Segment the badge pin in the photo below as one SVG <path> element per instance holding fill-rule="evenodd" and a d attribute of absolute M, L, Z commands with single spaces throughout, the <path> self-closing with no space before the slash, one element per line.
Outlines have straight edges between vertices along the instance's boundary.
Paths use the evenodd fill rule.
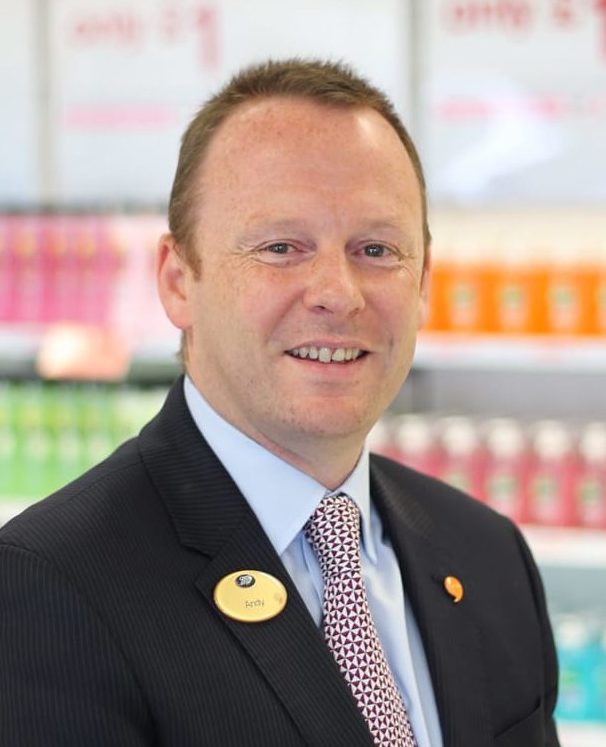
<path fill-rule="evenodd" d="M 454 603 L 459 603 L 463 599 L 464 593 L 463 586 L 460 580 L 453 576 L 447 576 L 444 580 L 444 587 L 446 591 L 453 599 Z"/>
<path fill-rule="evenodd" d="M 281 613 L 287 602 L 287 593 L 285 587 L 278 579 L 265 572 L 247 569 L 234 572 L 226 576 L 219 581 L 214 590 L 213 598 L 216 605 L 221 612 L 232 619 L 242 622 L 256 623 L 270 619 Z"/>

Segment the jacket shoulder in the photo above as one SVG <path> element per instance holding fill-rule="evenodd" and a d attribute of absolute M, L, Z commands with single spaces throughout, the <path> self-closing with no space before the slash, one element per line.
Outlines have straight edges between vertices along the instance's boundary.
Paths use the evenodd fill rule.
<path fill-rule="evenodd" d="M 99 536 L 110 523 L 114 525 L 124 513 L 133 511 L 129 504 L 133 497 L 141 494 L 144 488 L 149 492 L 148 480 L 138 451 L 136 438 L 123 444 L 103 461 L 54 493 L 32 505 L 0 528 L 0 544 L 15 545 L 46 556 L 69 546 L 85 545 L 92 535 Z"/>

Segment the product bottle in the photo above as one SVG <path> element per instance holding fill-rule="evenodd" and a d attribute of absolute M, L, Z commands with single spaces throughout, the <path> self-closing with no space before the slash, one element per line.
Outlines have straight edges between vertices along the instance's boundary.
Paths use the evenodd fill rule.
<path fill-rule="evenodd" d="M 523 523 L 527 518 L 527 498 L 528 456 L 526 440 L 521 425 L 512 418 L 496 418 L 485 422 L 485 438 L 486 450 L 483 485 L 483 498 L 488 505 L 518 523 Z"/>
<path fill-rule="evenodd" d="M 596 239 L 595 248 L 595 272 L 594 295 L 594 324 L 593 333 L 602 336 L 606 335 L 606 237 L 602 237 L 600 241 Z"/>
<path fill-rule="evenodd" d="M 528 520 L 534 523 L 555 526 L 570 526 L 576 524 L 575 501 L 574 490 L 576 463 L 571 433 L 562 422 L 550 420 L 536 422 L 532 438 L 532 447 L 528 497 Z"/>
<path fill-rule="evenodd" d="M 544 305 L 541 301 L 542 265 L 542 258 L 534 243 L 527 238 L 522 239 L 509 229 L 495 246 L 496 267 L 491 305 L 494 310 L 494 324 L 496 333 L 515 335 L 538 334 L 544 332 Z"/>
<path fill-rule="evenodd" d="M 395 453 L 394 458 L 411 468 L 432 476 L 436 476 L 439 470 L 439 457 L 437 445 L 435 441 L 431 423 L 428 417 L 420 414 L 407 414 L 395 419 L 393 423 L 393 434 Z"/>
<path fill-rule="evenodd" d="M 490 298 L 491 274 L 494 269 L 492 263 L 487 263 L 486 249 L 482 244 L 465 241 L 453 246 L 453 256 L 448 264 L 448 268 L 443 281 L 444 286 L 443 291 L 448 329 L 453 332 L 480 333 L 491 331 L 492 324 L 490 320 L 491 308 Z"/>
<path fill-rule="evenodd" d="M 575 483 L 575 492 L 576 512 L 579 524 L 583 526 L 599 529 L 606 529 L 606 424 L 601 422 L 591 422 L 584 427 L 580 436 L 578 449 L 580 458 Z"/>
<path fill-rule="evenodd" d="M 36 323 L 42 319 L 43 282 L 43 256 L 39 233 L 38 216 L 19 216 L 15 221 L 15 233 L 13 239 L 13 249 L 15 253 L 14 276 L 14 281 L 16 288 L 14 320 L 21 323 Z"/>
<path fill-rule="evenodd" d="M 393 441 L 391 424 L 393 419 L 387 416 L 383 416 L 372 428 L 367 437 L 367 444 L 370 451 L 393 459 L 397 459 Z"/>
<path fill-rule="evenodd" d="M 560 243 L 554 243 L 550 265 L 547 276 L 546 293 L 549 333 L 560 335 L 585 335 L 591 332 L 593 324 L 592 315 L 592 280 L 594 276 L 590 253 L 584 246 L 578 247 L 564 240 Z"/>
<path fill-rule="evenodd" d="M 595 664 L 595 652 L 592 645 L 590 628 L 580 615 L 567 615 L 554 619 L 554 632 L 558 654 L 560 674 L 559 679 L 559 692 L 555 718 L 571 721 L 589 721 L 594 714 L 592 689 L 593 685 L 593 672 Z"/>
<path fill-rule="evenodd" d="M 8 322 L 13 321 L 13 316 L 15 304 L 15 300 L 14 295 L 16 291 L 15 274 L 15 256 L 12 238 L 13 230 L 14 218 L 7 216 L 0 216 L 0 322 Z"/>
<path fill-rule="evenodd" d="M 3 380 L 0 384 L 0 500 L 13 498 L 17 496 L 16 473 L 16 436 L 13 412 L 15 396 L 14 386 Z"/>
<path fill-rule="evenodd" d="M 46 426 L 46 414 L 44 410 L 44 399 L 43 385 L 37 382 L 23 384 L 19 386 L 20 391 L 15 414 L 15 420 L 17 427 L 16 450 L 15 461 L 17 473 L 17 488 L 18 496 L 30 500 L 41 498 L 47 492 L 48 478 L 52 458 L 50 434 Z"/>
<path fill-rule="evenodd" d="M 444 417 L 436 424 L 441 450 L 438 468 L 438 476 L 444 481 L 478 499 L 482 499 L 482 454 L 479 437 L 475 424 L 470 418 L 460 416 Z"/>
<path fill-rule="evenodd" d="M 51 478 L 52 488 L 55 489 L 74 479 L 83 470 L 85 462 L 83 444 L 83 435 L 80 424 L 80 394 L 78 386 L 72 383 L 53 385 L 52 392 L 52 402 L 50 419 L 51 423 L 53 464 L 53 470 Z"/>
<path fill-rule="evenodd" d="M 595 721 L 606 724 L 606 625 L 602 619 L 601 631 L 598 639 L 597 654 L 593 669 L 593 680 L 591 690 L 594 695 L 593 713 L 592 716 Z"/>

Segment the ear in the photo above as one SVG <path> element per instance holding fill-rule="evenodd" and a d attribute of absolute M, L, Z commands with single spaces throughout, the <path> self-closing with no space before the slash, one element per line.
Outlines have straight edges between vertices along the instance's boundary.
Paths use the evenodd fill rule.
<path fill-rule="evenodd" d="M 431 246 L 428 244 L 425 248 L 424 260 L 420 284 L 419 310 L 418 321 L 418 329 L 422 328 L 427 322 L 429 315 L 430 287 L 431 252 Z"/>
<path fill-rule="evenodd" d="M 156 258 L 156 278 L 159 297 L 166 313 L 171 322 L 178 328 L 185 331 L 191 326 L 190 289 L 192 277 L 192 271 L 182 256 L 172 234 L 168 233 L 162 235 L 159 239 Z"/>

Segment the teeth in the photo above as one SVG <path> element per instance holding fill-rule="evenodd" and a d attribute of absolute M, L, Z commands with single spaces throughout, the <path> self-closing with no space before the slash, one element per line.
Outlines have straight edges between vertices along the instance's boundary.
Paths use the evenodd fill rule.
<path fill-rule="evenodd" d="M 306 358 L 324 363 L 336 362 L 339 363 L 354 360 L 359 357 L 361 350 L 357 348 L 339 348 L 333 349 L 326 347 L 318 348 L 313 346 L 303 347 L 291 349 L 289 352 L 293 357 Z"/>

